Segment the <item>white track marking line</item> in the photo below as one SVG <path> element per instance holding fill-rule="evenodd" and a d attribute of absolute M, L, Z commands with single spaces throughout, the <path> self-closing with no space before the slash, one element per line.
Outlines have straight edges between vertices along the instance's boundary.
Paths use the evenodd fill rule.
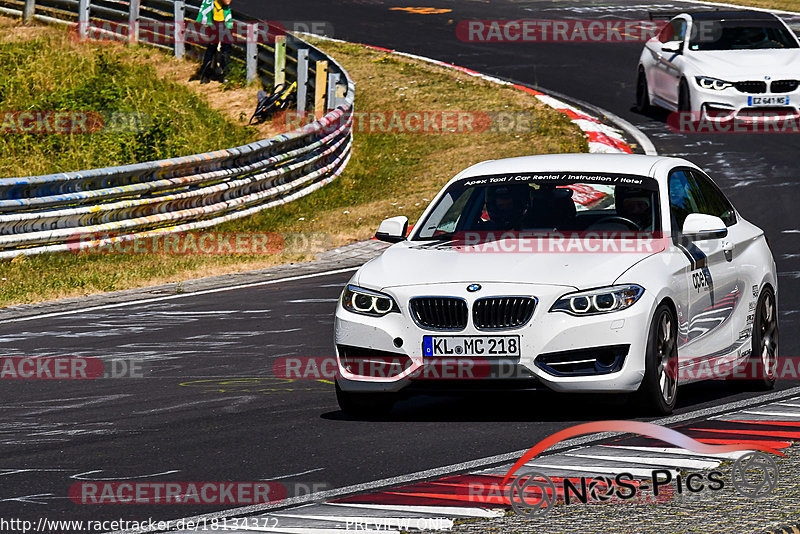
<path fill-rule="evenodd" d="M 633 468 L 623 465 L 618 468 L 610 467 L 581 466 L 579 465 L 573 466 L 542 463 L 526 463 L 524 467 L 531 467 L 556 471 L 573 471 L 581 473 L 598 474 L 611 474 L 628 473 L 636 477 L 650 477 L 653 469 Z M 519 470 L 520 474 L 525 473 L 526 469 L 522 468 Z M 677 470 L 670 470 L 674 476 L 677 474 Z"/>
<path fill-rule="evenodd" d="M 270 511 L 279 508 L 283 509 L 297 505 L 329 500 L 334 498 L 377 490 L 461 472 L 467 472 L 486 467 L 496 467 L 501 464 L 518 460 L 528 449 L 507 453 L 427 470 L 407 474 L 290 498 L 278 503 L 268 503 L 223 510 L 217 512 L 176 519 L 196 522 L 209 521 L 219 518 Z M 654 424 L 667 425 L 694 419 L 707 419 L 711 416 L 721 414 L 728 416 L 735 415 L 735 411 L 752 405 L 765 404 L 770 401 L 796 396 L 800 391 L 800 386 L 789 389 L 770 393 L 755 397 L 649 421 Z M 551 447 L 549 451 L 559 451 L 621 435 L 621 432 L 605 432 L 569 439 Z M 136 534 L 157 531 L 153 529 L 116 531 L 112 534 Z"/>
<path fill-rule="evenodd" d="M 186 293 L 141 299 L 111 304 L 90 307 L 60 312 L 55 312 L 3 320 L 3 324 L 69 315 L 83 314 L 94 311 L 146 304 L 157 302 L 215 293 L 233 291 L 242 289 L 276 284 L 280 283 L 307 279 L 355 271 L 361 267 L 353 267 L 335 270 L 281 278 L 228 287 L 217 288 Z"/>
<path fill-rule="evenodd" d="M 719 2 L 710 2 L 699 0 L 677 0 L 685 3 L 698 4 L 711 7 L 726 7 L 735 8 L 741 10 L 749 10 L 770 13 L 789 15 L 800 15 L 800 12 L 796 12 L 783 10 L 747 6 L 739 4 L 735 4 Z"/>
<path fill-rule="evenodd" d="M 795 418 L 800 417 L 800 412 L 778 412 L 756 411 L 743 411 L 738 413 L 756 415 L 768 416 L 785 417 L 793 417 Z"/>
<path fill-rule="evenodd" d="M 317 468 L 308 470 L 296 473 L 269 478 L 263 479 L 261 480 L 270 481 L 279 480 L 293 477 L 311 473 L 321 471 L 325 469 L 324 467 Z"/>
<path fill-rule="evenodd" d="M 602 446 L 617 449 L 633 450 L 663 454 L 686 455 L 700 457 L 726 459 L 731 459 L 735 460 L 747 453 L 752 451 L 747 450 L 721 453 L 699 453 L 679 448 L 651 447 L 636 446 L 600 445 Z"/>
<path fill-rule="evenodd" d="M 215 397 L 217 398 L 206 399 L 157 408 L 132 412 L 133 415 L 139 415 L 160 413 L 167 412 L 184 408 L 193 407 L 200 405 L 213 403 L 223 401 L 235 400 L 240 397 Z"/>
<path fill-rule="evenodd" d="M 484 518 L 491 518 L 502 517 L 506 513 L 501 509 L 475 508 L 440 506 L 412 505 L 395 505 L 356 503 L 339 503 L 329 502 L 325 505 L 333 506 L 350 507 L 392 511 L 397 511 L 428 514 L 433 515 L 442 515 L 463 517 Z"/>
<path fill-rule="evenodd" d="M 697 469 L 710 469 L 718 466 L 721 462 L 709 460 L 687 459 L 670 458 L 663 456 L 642 457 L 632 456 L 610 456 L 586 454 L 562 453 L 565 456 L 588 459 L 592 459 L 614 461 L 618 461 L 624 463 L 631 463 L 647 465 L 688 468 Z"/>

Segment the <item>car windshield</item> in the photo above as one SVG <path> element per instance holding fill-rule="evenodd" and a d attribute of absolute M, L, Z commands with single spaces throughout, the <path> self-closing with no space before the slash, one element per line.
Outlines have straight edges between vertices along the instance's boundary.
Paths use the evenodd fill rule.
<path fill-rule="evenodd" d="M 780 22 L 776 21 L 696 21 L 689 45 L 689 50 L 698 51 L 744 50 L 751 49 L 785 49 L 798 48 L 798 42 Z"/>
<path fill-rule="evenodd" d="M 463 232 L 528 231 L 580 231 L 602 232 L 614 237 L 614 232 L 636 231 L 649 232 L 660 231 L 657 188 L 655 179 L 638 176 L 619 174 L 593 174 L 560 172 L 554 173 L 499 175 L 470 178 L 453 183 L 441 197 L 418 228 L 413 240 L 429 240 L 444 239 Z"/>

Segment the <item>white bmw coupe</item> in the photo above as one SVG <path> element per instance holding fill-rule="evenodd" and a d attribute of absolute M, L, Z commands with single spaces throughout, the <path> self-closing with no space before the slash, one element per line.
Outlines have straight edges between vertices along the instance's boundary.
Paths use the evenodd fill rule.
<path fill-rule="evenodd" d="M 761 120 L 795 118 L 800 117 L 800 42 L 782 20 L 772 14 L 750 11 L 709 11 L 678 15 L 665 26 L 657 37 L 647 42 L 640 57 L 636 90 L 636 105 L 639 112 L 646 112 L 653 105 L 673 111 L 689 112 L 720 120 L 757 118 Z"/>
<path fill-rule="evenodd" d="M 683 159 L 650 156 L 571 154 L 521 157 L 480 163 L 457 174 L 437 195 L 409 234 L 406 217 L 384 219 L 375 237 L 395 244 L 358 270 L 343 290 L 335 315 L 335 346 L 339 369 L 335 390 L 342 410 L 359 413 L 387 410 L 402 395 L 472 389 L 550 389 L 558 392 L 633 393 L 650 413 L 668 413 L 675 407 L 678 383 L 736 373 L 744 365 L 751 369 L 746 382 L 765 388 L 773 387 L 778 354 L 777 281 L 775 262 L 763 231 L 744 219 L 702 169 Z"/>

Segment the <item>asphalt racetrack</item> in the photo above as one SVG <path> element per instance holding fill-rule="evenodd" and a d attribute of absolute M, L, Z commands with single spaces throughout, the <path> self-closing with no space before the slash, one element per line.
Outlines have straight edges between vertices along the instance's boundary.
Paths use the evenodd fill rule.
<path fill-rule="evenodd" d="M 92 480 L 281 481 L 293 495 L 372 481 L 527 448 L 551 433 L 579 422 L 634 416 L 619 400 L 537 394 L 437 398 L 422 397 L 400 403 L 389 418 L 375 421 L 354 420 L 339 412 L 329 380 L 278 380 L 271 371 L 277 359 L 288 356 L 332 357 L 333 309 L 349 271 L 253 287 L 0 324 L 0 341 L 5 356 L 82 356 L 143 361 L 142 379 L 73 381 L 4 381 L 0 420 L 1 516 L 31 519 L 176 518 L 222 509 L 218 506 L 94 506 L 73 504 L 67 494 L 75 482 Z M 643 116 L 632 111 L 636 63 L 642 44 L 484 44 L 459 41 L 454 24 L 465 19 L 647 18 L 648 7 L 642 2 L 611 1 L 595 7 L 588 2 L 466 1 L 385 2 L 376 0 L 295 0 L 291 2 L 236 1 L 238 11 L 266 20 L 322 20 L 334 27 L 335 37 L 420 54 L 558 92 L 605 108 L 637 126 L 650 137 L 660 154 L 686 157 L 707 170 L 746 218 L 767 230 L 780 270 L 781 354 L 794 357 L 800 347 L 800 223 L 797 184 L 800 138 L 796 135 L 681 135 L 670 132 L 662 115 Z M 759 395 L 719 382 L 706 382 L 681 388 L 678 415 Z M 399 5 L 451 9 L 448 13 L 428 15 L 390 9 Z M 653 8 L 676 11 L 692 6 L 688 2 L 660 3 Z M 797 387 L 798 381 L 781 380 L 776 388 Z"/>

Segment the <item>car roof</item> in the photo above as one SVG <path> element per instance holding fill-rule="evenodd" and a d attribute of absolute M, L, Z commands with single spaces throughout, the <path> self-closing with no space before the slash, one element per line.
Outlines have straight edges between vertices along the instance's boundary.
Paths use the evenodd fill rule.
<path fill-rule="evenodd" d="M 694 167 L 690 162 L 677 158 L 628 154 L 594 154 L 579 153 L 571 154 L 537 155 L 486 161 L 472 166 L 459 173 L 452 181 L 481 176 L 514 173 L 545 172 L 575 172 L 612 173 L 629 174 L 641 176 L 652 176 L 651 171 L 656 164 L 663 161 L 672 160 L 676 165 L 688 165 Z"/>
<path fill-rule="evenodd" d="M 757 20 L 768 20 L 772 21 L 777 20 L 777 17 L 771 13 L 747 10 L 730 10 L 726 11 L 714 10 L 709 11 L 701 11 L 689 13 L 693 20 L 709 21 L 707 20 L 717 21 L 734 20 L 738 21 Z"/>

